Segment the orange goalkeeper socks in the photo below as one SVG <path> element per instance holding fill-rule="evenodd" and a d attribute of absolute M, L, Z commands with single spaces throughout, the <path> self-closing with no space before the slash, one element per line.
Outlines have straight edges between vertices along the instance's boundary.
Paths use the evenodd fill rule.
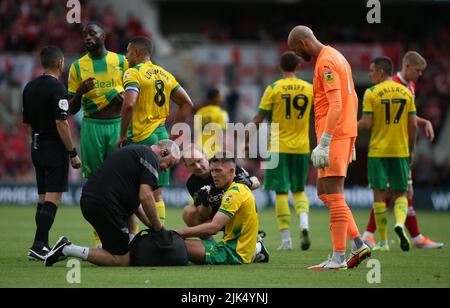
<path fill-rule="evenodd" d="M 350 209 L 347 204 L 348 214 L 348 228 L 347 232 L 350 240 L 354 240 L 355 238 L 360 237 L 360 233 L 353 217 L 352 213 Z"/>
<path fill-rule="evenodd" d="M 333 252 L 346 252 L 346 241 L 349 222 L 349 212 L 348 207 L 345 202 L 343 194 L 328 194 L 326 199 L 327 203 L 327 206 L 330 210 L 330 223 L 333 246 Z"/>
<path fill-rule="evenodd" d="M 319 198 L 325 205 L 326 207 L 327 205 L 327 196 L 329 196 L 325 194 L 321 194 L 320 196 L 319 194 Z"/>

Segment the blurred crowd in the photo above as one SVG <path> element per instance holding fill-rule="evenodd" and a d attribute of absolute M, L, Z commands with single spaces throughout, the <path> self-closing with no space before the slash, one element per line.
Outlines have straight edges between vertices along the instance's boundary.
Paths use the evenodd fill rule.
<path fill-rule="evenodd" d="M 0 88 L 7 90 L 14 86 L 24 86 L 20 76 L 15 76 L 12 71 L 13 67 L 11 54 L 32 54 L 37 58 L 37 54 L 41 47 L 50 44 L 56 45 L 62 48 L 66 56 L 77 55 L 84 49 L 82 41 L 80 24 L 68 24 L 66 18 L 67 12 L 66 1 L 54 0 L 0 0 L 0 53 L 5 53 L 5 56 L 0 58 Z M 17 113 L 18 108 L 10 105 L 16 103 L 9 100 L 9 95 L 0 95 L 0 153 L 0 180 L 12 181 L 16 180 L 25 181 L 31 181 L 35 178 L 30 158 L 28 133 L 22 124 L 21 115 Z M 149 36 L 148 32 L 144 30 L 139 20 L 130 15 L 125 23 L 121 24 L 114 11 L 108 8 L 104 9 L 96 7 L 93 1 L 80 1 L 82 8 L 82 24 L 88 21 L 98 21 L 108 34 L 106 48 L 117 51 L 126 49 L 126 45 L 131 38 L 137 36 Z M 70 119 L 75 141 L 78 143 L 79 122 L 75 119 Z M 33 66 L 32 78 L 42 73 L 40 66 Z M 75 181 L 79 180 L 79 175 L 72 170 L 71 178 Z"/>
<path fill-rule="evenodd" d="M 429 28 L 415 31 L 401 31 L 405 24 L 400 23 L 395 31 L 391 31 L 392 24 L 376 27 L 365 24 L 348 24 L 343 27 L 336 24 L 328 24 L 325 30 L 323 26 L 317 35 L 324 41 L 339 42 L 400 42 L 404 50 L 416 50 L 428 60 L 428 67 L 417 84 L 416 103 L 419 115 L 431 121 L 436 131 L 437 140 L 443 126 L 450 98 L 450 35 L 450 26 L 448 21 L 430 23 Z M 53 0 L 0 0 L 0 54 L 36 54 L 43 45 L 54 44 L 60 46 L 66 55 L 78 55 L 83 49 L 80 24 L 67 24 L 65 1 Z M 225 18 L 227 22 L 216 21 L 198 25 L 198 31 L 208 40 L 219 43 L 242 40 L 253 41 L 283 41 L 294 22 L 275 12 L 269 19 L 257 20 L 254 16 L 246 15 L 237 19 Z M 8 117 L 8 100 L 0 95 L 0 114 L 7 119 L 0 121 L 0 180 L 33 180 L 34 175 L 30 159 L 27 133 L 21 124 L 21 116 Z M 140 20 L 130 15 L 122 24 L 113 10 L 99 8 L 94 1 L 82 1 L 82 22 L 97 21 L 102 25 L 107 34 L 107 48 L 116 51 L 124 51 L 130 38 L 140 35 L 151 36 L 142 27 Z M 419 139 L 421 150 L 414 165 L 415 183 L 422 186 L 450 186 L 450 164 L 448 160 L 438 166 L 432 156 L 432 145 L 420 134 Z M 236 120 L 238 115 L 236 111 L 241 99 L 238 87 L 229 84 L 230 90 L 225 97 L 225 108 L 229 111 L 230 121 Z M 10 79 L 11 63 L 8 57 L 0 57 L 0 85 L 17 85 L 17 81 Z M 176 168 L 173 173 L 174 182 L 183 183 L 188 175 L 184 168 Z M 256 175 L 263 176 L 256 162 L 248 161 L 245 166 Z M 78 132 L 79 121 L 71 119 L 72 130 Z M 315 14 L 309 14 L 304 23 L 315 20 Z M 72 174 L 72 180 L 79 180 L 79 174 Z M 404 33 L 415 33 L 414 37 L 409 37 Z M 41 71 L 35 70 L 32 76 L 37 76 Z M 363 184 L 358 179 L 353 184 Z M 270 25 L 268 29 L 261 24 Z M 173 18 L 178 18 L 176 13 Z"/>
<path fill-rule="evenodd" d="M 78 54 L 82 47 L 81 28 L 80 24 L 69 24 L 66 20 L 66 16 L 69 10 L 66 6 L 66 1 L 56 0 L 1 0 L 0 5 L 0 50 L 17 53 L 24 52 L 35 52 L 43 46 L 51 44 L 61 47 L 66 55 Z M 96 6 L 94 1 L 81 0 L 81 25 L 89 21 L 96 21 L 100 23 L 108 34 L 107 41 L 107 47 L 112 50 L 125 50 L 128 42 L 132 37 L 150 35 L 143 29 L 141 21 L 130 15 L 125 23 L 120 23 L 115 12 L 111 9 Z"/>
<path fill-rule="evenodd" d="M 26 181 L 32 181 L 34 174 L 29 170 L 34 170 L 30 159 L 29 146 L 27 142 L 29 138 L 28 133 L 23 125 L 21 125 L 21 120 L 9 129 L 0 124 L 0 144 L 2 145 L 0 148 L 0 179 L 5 180 L 11 180 L 20 179 Z"/>

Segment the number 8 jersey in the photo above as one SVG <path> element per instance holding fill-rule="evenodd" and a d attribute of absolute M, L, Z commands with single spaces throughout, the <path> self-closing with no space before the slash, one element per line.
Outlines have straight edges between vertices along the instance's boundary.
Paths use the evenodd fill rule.
<path fill-rule="evenodd" d="M 134 142 L 139 142 L 146 139 L 159 127 L 164 125 L 170 111 L 170 98 L 172 94 L 180 88 L 180 86 L 174 76 L 161 67 L 154 64 L 150 61 L 139 64 L 127 70 L 123 77 L 123 83 L 126 91 L 132 91 L 139 94 L 133 113 L 132 120 L 129 127 L 129 138 Z"/>
<path fill-rule="evenodd" d="M 309 125 L 311 106 L 313 103 L 313 86 L 309 83 L 300 79 L 294 78 L 284 78 L 273 83 L 267 87 L 262 98 L 258 109 L 262 112 L 270 114 L 272 124 L 276 123 L 280 125 L 278 131 L 273 124 L 271 128 L 270 151 L 274 152 L 296 154 L 306 154 L 310 152 L 309 141 Z"/>
<path fill-rule="evenodd" d="M 387 80 L 373 86 L 365 91 L 363 102 L 363 113 L 372 115 L 373 123 L 372 125 L 368 157 L 409 157 L 408 130 L 408 116 L 417 114 L 413 96 L 410 90 L 404 86 L 392 80 Z"/>

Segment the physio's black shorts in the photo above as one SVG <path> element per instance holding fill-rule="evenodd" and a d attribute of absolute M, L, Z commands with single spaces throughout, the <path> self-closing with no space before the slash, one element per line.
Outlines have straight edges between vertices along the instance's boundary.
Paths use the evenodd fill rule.
<path fill-rule="evenodd" d="M 68 182 L 69 156 L 64 146 L 59 142 L 52 142 L 48 141 L 41 143 L 38 150 L 32 150 L 31 157 L 32 155 L 32 161 L 35 168 L 38 194 L 44 194 L 48 192 L 64 192 L 68 191 Z"/>
<path fill-rule="evenodd" d="M 125 255 L 128 251 L 129 238 L 128 225 L 128 218 L 115 215 L 113 211 L 102 201 L 82 194 L 80 202 L 81 211 L 84 217 L 94 228 L 98 234 L 102 243 L 102 248 L 114 255 Z"/>

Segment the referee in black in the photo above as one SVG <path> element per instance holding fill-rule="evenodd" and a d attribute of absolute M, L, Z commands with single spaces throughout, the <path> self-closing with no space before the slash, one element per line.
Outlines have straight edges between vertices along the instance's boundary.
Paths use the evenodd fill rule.
<path fill-rule="evenodd" d="M 73 168 L 78 169 L 82 166 L 72 140 L 70 128 L 67 120 L 69 105 L 66 88 L 58 79 L 64 68 L 64 56 L 59 48 L 52 46 L 46 46 L 40 53 L 40 58 L 44 73 L 27 84 L 23 92 L 23 121 L 27 127 L 32 138 L 31 147 L 31 155 L 33 164 L 35 168 L 38 193 L 39 197 L 35 218 L 37 227 L 33 244 L 28 253 L 28 259 L 44 261 L 46 256 L 50 249 L 48 243 L 49 231 L 54 221 L 57 209 L 61 201 L 62 193 L 68 191 L 68 175 L 69 161 Z"/>

